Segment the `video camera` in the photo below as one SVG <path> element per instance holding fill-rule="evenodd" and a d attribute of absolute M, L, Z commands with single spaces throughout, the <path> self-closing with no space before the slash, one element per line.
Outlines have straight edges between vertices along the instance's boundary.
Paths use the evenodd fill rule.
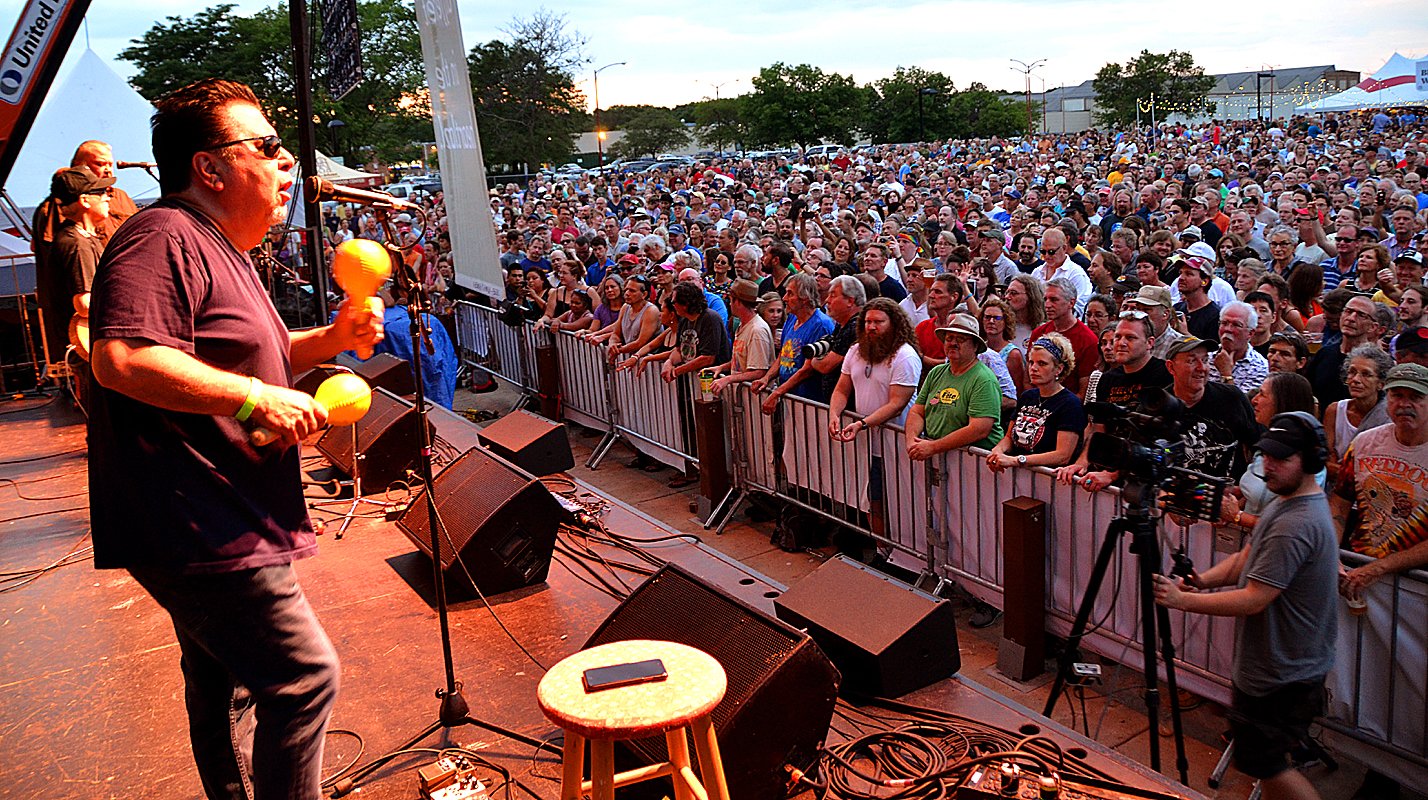
<path fill-rule="evenodd" d="M 1187 517 L 1209 521 L 1218 520 L 1224 492 L 1231 482 L 1228 478 L 1212 476 L 1181 466 L 1186 451 L 1180 435 L 1185 406 L 1178 398 L 1162 388 L 1147 388 L 1142 392 L 1138 407 L 1133 411 L 1112 403 L 1092 402 L 1085 408 L 1092 421 L 1104 426 L 1105 430 L 1094 434 L 1088 444 L 1087 456 L 1092 465 L 1119 472 L 1125 480 L 1159 489 L 1161 506 L 1168 511 Z"/>

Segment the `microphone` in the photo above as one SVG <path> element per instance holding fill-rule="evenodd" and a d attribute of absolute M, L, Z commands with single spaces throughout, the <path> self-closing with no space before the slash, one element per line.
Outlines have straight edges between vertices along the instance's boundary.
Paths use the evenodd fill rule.
<path fill-rule="evenodd" d="M 355 203 L 361 205 L 369 205 L 381 208 L 419 210 L 417 205 L 380 191 L 372 191 L 336 185 L 313 174 L 304 180 L 304 197 L 309 202 L 323 202 L 330 201 Z"/>
<path fill-rule="evenodd" d="M 359 376 L 351 373 L 342 372 L 330 376 L 321 383 L 314 394 L 315 399 L 328 410 L 327 425 L 343 426 L 355 424 L 366 414 L 370 407 L 372 392 L 366 381 Z M 254 446 L 261 447 L 277 440 L 277 435 L 265 428 L 259 427 L 250 432 L 250 441 Z"/>
<path fill-rule="evenodd" d="M 339 244 L 334 254 L 332 265 L 332 273 L 335 280 L 349 296 L 349 302 L 372 306 L 371 301 L 392 273 L 392 252 L 377 242 L 366 239 L 352 239 Z M 373 352 L 372 347 L 362 347 L 357 355 L 364 360 L 371 357 Z M 381 314 L 381 303 L 378 299 L 375 313 Z M 320 180 L 315 177 L 309 180 Z"/>
<path fill-rule="evenodd" d="M 115 163 L 116 169 L 140 168 L 145 169 L 157 168 L 157 164 L 153 162 L 143 161 L 119 161 Z"/>

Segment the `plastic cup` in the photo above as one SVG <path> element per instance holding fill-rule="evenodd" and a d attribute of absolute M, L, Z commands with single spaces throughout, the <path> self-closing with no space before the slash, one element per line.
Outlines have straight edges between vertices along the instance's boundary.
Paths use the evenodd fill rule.
<path fill-rule="evenodd" d="M 1361 616 L 1367 613 L 1367 601 L 1361 596 L 1349 596 L 1344 599 L 1348 607 L 1351 616 Z"/>

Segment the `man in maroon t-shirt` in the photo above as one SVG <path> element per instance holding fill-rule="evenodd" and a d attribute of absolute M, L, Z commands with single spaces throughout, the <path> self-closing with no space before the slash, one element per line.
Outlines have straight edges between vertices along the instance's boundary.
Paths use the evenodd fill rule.
<path fill-rule="evenodd" d="M 336 653 L 297 583 L 291 562 L 314 553 L 317 547 L 302 491 L 298 443 L 323 425 L 328 412 L 314 397 L 292 389 L 292 374 L 329 360 L 342 351 L 380 342 L 382 315 L 362 303 L 344 302 L 333 325 L 291 333 L 285 328 L 246 255 L 284 215 L 292 194 L 294 161 L 246 85 L 208 78 L 158 100 L 151 127 L 163 198 L 127 221 L 112 237 L 96 273 L 92 293 L 94 393 L 90 433 L 90 504 L 96 568 L 125 568 L 171 617 L 178 640 L 193 754 L 208 797 L 243 795 L 319 800 L 325 725 L 336 698 L 340 670 Z M 259 447 L 250 436 L 260 426 L 277 440 Z"/>
<path fill-rule="evenodd" d="M 1045 333 L 1054 331 L 1062 334 L 1071 342 L 1076 359 L 1078 383 L 1073 387 L 1077 394 L 1083 395 L 1090 375 L 1098 362 L 1098 338 L 1089 327 L 1075 317 L 1074 310 L 1078 297 L 1076 286 L 1069 278 L 1058 276 L 1046 285 L 1044 304 L 1048 320 L 1031 332 L 1030 340 L 1034 341 Z"/>

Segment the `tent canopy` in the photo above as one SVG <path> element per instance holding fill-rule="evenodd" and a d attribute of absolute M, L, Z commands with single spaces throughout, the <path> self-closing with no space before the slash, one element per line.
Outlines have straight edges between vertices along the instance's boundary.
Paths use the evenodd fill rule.
<path fill-rule="evenodd" d="M 381 183 L 382 179 L 380 175 L 364 172 L 347 167 L 318 151 L 315 153 L 316 165 L 315 173 L 324 179 L 336 184 L 359 186 L 363 187 Z M 293 175 L 297 176 L 299 171 L 295 170 Z"/>
<path fill-rule="evenodd" d="M 149 123 L 154 107 L 121 77 L 95 51 L 86 49 L 70 71 L 45 100 L 22 147 L 5 185 L 14 202 L 22 208 L 38 206 L 48 195 L 51 177 L 56 169 L 69 165 L 78 145 L 87 140 L 100 139 L 110 144 L 116 160 L 147 161 L 152 159 Z M 159 191 L 158 183 L 142 169 L 128 169 L 117 172 L 117 185 L 140 202 L 157 198 Z"/>
<path fill-rule="evenodd" d="M 1416 105 L 1428 105 L 1428 92 L 1418 91 L 1415 81 L 1415 61 L 1396 52 L 1378 71 L 1355 86 L 1344 91 L 1295 108 L 1296 113 L 1328 112 Z"/>

